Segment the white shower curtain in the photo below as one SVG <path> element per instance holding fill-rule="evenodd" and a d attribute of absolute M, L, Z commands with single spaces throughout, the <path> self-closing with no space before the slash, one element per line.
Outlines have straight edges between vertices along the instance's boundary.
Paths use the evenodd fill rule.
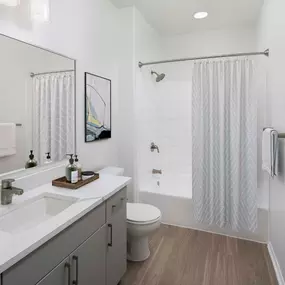
<path fill-rule="evenodd" d="M 75 115 L 74 82 L 74 72 L 66 72 L 64 73 L 57 73 L 41 75 L 38 75 L 33 78 L 33 146 L 36 160 L 37 160 L 41 166 L 46 160 L 46 153 L 50 152 L 52 162 L 59 161 L 66 157 L 66 153 L 74 153 L 75 147 Z"/>
<path fill-rule="evenodd" d="M 254 69 L 252 60 L 245 58 L 228 60 L 195 62 L 193 73 L 192 125 L 193 137 L 193 189 L 194 211 L 196 220 L 200 223 L 231 229 L 237 231 L 241 229 L 255 231 L 257 227 L 257 98 L 252 90 Z"/>

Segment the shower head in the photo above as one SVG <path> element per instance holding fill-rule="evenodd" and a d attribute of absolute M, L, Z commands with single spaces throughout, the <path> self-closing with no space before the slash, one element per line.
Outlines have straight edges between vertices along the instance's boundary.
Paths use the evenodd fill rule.
<path fill-rule="evenodd" d="M 158 82 L 162 81 L 165 77 L 166 75 L 164 73 L 160 74 L 156 73 L 158 72 L 152 71 L 151 72 L 152 76 L 154 73 L 156 76 L 156 82 Z"/>

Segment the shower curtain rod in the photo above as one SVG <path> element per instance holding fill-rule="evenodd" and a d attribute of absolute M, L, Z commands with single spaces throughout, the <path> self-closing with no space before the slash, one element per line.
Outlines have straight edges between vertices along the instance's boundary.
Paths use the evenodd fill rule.
<path fill-rule="evenodd" d="M 33 77 L 39 75 L 51 74 L 58 73 L 70 72 L 74 72 L 74 70 L 62 70 L 60 71 L 54 71 L 50 72 L 38 73 L 30 73 L 30 76 Z"/>
<path fill-rule="evenodd" d="M 143 66 L 160 64 L 169 63 L 180 62 L 197 60 L 210 59 L 220 58 L 233 57 L 247 56 L 260 55 L 264 55 L 268 57 L 269 57 L 269 49 L 268 49 L 263 52 L 259 52 L 243 53 L 229 54 L 210 56 L 202 57 L 184 58 L 168 60 L 158 61 L 148 62 L 144 63 L 140 62 L 138 64 L 139 68 L 142 68 Z"/>

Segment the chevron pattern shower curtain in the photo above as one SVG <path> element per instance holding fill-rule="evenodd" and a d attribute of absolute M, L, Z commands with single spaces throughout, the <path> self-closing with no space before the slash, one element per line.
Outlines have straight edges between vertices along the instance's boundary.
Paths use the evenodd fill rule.
<path fill-rule="evenodd" d="M 75 149 L 75 119 L 74 80 L 74 72 L 65 72 L 61 73 L 55 73 L 42 75 L 38 75 L 33 78 L 33 147 L 35 156 L 40 166 L 44 163 L 48 152 L 50 153 L 52 161 L 55 162 L 63 160 L 68 153 L 74 153 Z"/>
<path fill-rule="evenodd" d="M 238 231 L 242 229 L 255 231 L 257 227 L 257 99 L 252 93 L 253 69 L 253 61 L 246 58 L 241 59 L 195 62 L 193 72 L 192 124 L 193 140 L 193 160 L 192 164 L 193 174 L 193 190 L 194 212 L 197 222 L 204 224 L 213 225 Z"/>

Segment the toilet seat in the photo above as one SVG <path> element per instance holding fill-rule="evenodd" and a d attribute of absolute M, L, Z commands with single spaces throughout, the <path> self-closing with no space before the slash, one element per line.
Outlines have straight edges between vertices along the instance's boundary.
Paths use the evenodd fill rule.
<path fill-rule="evenodd" d="M 127 222 L 133 224 L 145 225 L 154 223 L 160 220 L 161 218 L 161 213 L 159 209 L 153 206 L 148 204 L 136 203 L 127 203 Z"/>

